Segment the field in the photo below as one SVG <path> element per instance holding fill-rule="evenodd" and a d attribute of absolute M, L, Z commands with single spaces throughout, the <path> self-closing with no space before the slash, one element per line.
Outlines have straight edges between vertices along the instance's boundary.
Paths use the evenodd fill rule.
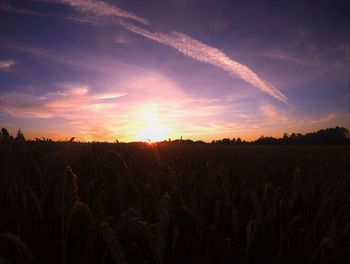
<path fill-rule="evenodd" d="M 27 142 L 11 140 L 0 142 L 0 263 L 208 263 L 343 263 L 350 255 L 350 146 L 310 146 L 196 145 L 167 143 L 147 144 L 52 142 L 47 141 Z"/>

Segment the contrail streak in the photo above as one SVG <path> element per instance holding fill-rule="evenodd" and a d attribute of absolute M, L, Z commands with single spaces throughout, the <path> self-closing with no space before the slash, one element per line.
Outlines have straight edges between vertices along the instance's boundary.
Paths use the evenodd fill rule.
<path fill-rule="evenodd" d="M 98 16 L 114 16 L 122 18 L 130 19 L 141 23 L 144 24 L 149 24 L 148 20 L 142 17 L 136 15 L 130 12 L 125 11 L 116 6 L 102 1 L 92 0 L 61 0 L 62 2 L 67 4 L 77 9 L 82 12 L 89 12 L 94 14 Z"/>
<path fill-rule="evenodd" d="M 121 25 L 128 30 L 152 40 L 171 47 L 174 48 L 185 55 L 196 60 L 213 65 L 228 72 L 237 76 L 241 79 L 251 84 L 262 91 L 285 103 L 287 103 L 288 98 L 273 86 L 259 77 L 259 76 L 246 66 L 235 61 L 229 57 L 219 49 L 212 47 L 190 37 L 185 34 L 178 32 L 173 32 L 169 34 L 157 33 L 153 33 L 141 28 L 125 22 L 121 22 Z"/>
<path fill-rule="evenodd" d="M 137 34 L 167 46 L 174 48 L 183 54 L 198 61 L 199 61 L 213 65 L 232 74 L 249 83 L 255 87 L 275 98 L 287 104 L 288 98 L 271 84 L 261 78 L 254 72 L 246 66 L 232 59 L 219 49 L 210 46 L 192 38 L 184 33 L 178 32 L 171 32 L 170 34 L 158 33 L 154 33 L 129 23 L 122 21 L 118 22 L 126 29 Z M 114 6 L 102 1 L 92 0 L 61 0 L 80 11 L 92 13 L 97 16 L 114 16 L 133 20 L 145 24 L 149 24 L 148 20 Z"/>

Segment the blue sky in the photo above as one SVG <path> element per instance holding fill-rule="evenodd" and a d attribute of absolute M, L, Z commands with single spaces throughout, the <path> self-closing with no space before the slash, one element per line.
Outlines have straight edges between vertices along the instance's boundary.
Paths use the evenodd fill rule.
<path fill-rule="evenodd" d="M 0 1 L 0 125 L 6 127 L 13 133 L 20 128 L 29 137 L 47 137 L 62 139 L 74 136 L 89 140 L 156 140 L 181 137 L 208 140 L 226 137 L 237 137 L 253 139 L 263 135 L 281 136 L 285 132 L 305 132 L 338 125 L 349 127 L 349 30 L 345 1 L 277 1 L 205 1 L 177 0 L 148 1 L 44 0 L 28 1 Z"/>

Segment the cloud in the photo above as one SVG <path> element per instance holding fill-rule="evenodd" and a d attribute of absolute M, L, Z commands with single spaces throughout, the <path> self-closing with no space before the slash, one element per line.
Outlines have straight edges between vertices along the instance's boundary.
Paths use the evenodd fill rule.
<path fill-rule="evenodd" d="M 15 64 L 16 63 L 15 60 L 0 60 L 0 70 L 6 71 L 10 71 L 11 69 Z"/>
<path fill-rule="evenodd" d="M 314 64 L 311 60 L 308 60 L 303 58 L 295 52 L 292 49 L 291 51 L 285 50 L 277 50 L 276 49 L 269 51 L 265 52 L 261 52 L 259 55 L 264 57 L 276 60 L 288 61 L 291 62 L 296 63 L 302 66 L 310 66 Z"/>
<path fill-rule="evenodd" d="M 259 113 L 261 114 L 256 116 L 257 119 L 253 121 L 255 124 L 259 124 L 262 127 L 272 128 L 273 126 L 277 130 L 285 129 L 291 132 L 301 132 L 312 131 L 320 129 L 323 127 L 330 127 L 340 125 L 345 122 L 346 124 L 346 114 L 339 112 L 330 112 L 322 114 L 307 114 L 302 116 L 298 116 L 297 109 L 290 109 L 286 110 L 278 109 L 270 104 L 264 103 L 259 106 Z"/>
<path fill-rule="evenodd" d="M 115 43 L 120 46 L 133 44 L 133 41 L 131 37 L 129 36 L 131 33 L 127 31 L 121 31 L 115 38 Z"/>
<path fill-rule="evenodd" d="M 210 46 L 192 38 L 184 33 L 178 32 L 172 32 L 169 34 L 157 33 L 153 33 L 137 26 L 123 21 L 118 22 L 126 29 L 137 34 L 167 46 L 174 48 L 184 55 L 196 60 L 213 65 L 232 74 L 249 83 L 260 90 L 281 101 L 287 103 L 288 98 L 272 85 L 262 79 L 254 72 L 246 66 L 232 59 L 219 49 Z M 113 5 L 101 1 L 91 0 L 62 0 L 62 1 L 81 11 L 91 13 L 97 16 L 104 16 L 108 15 L 131 19 L 145 24 L 149 24 L 147 20 L 125 11 Z"/>
<path fill-rule="evenodd" d="M 213 65 L 232 74 L 249 83 L 262 91 L 287 104 L 287 97 L 266 81 L 262 80 L 259 76 L 246 66 L 232 59 L 220 50 L 210 46 L 192 38 L 185 34 L 178 32 L 173 32 L 169 34 L 157 33 L 153 33 L 141 28 L 128 23 L 121 22 L 123 27 L 135 33 L 170 47 L 174 48 L 183 54 L 189 57 L 199 61 Z"/>
<path fill-rule="evenodd" d="M 19 14 L 31 15 L 35 15 L 39 13 L 35 12 L 34 12 L 30 10 L 25 9 L 21 9 L 15 8 L 12 6 L 6 3 L 0 3 L 0 10 L 5 10 L 3 11 L 11 12 Z"/>
<path fill-rule="evenodd" d="M 68 136 L 77 136 L 87 140 L 104 140 L 113 141 L 117 138 L 126 141 L 135 140 L 142 129 L 147 128 L 147 121 L 149 117 L 157 119 L 156 128 L 162 128 L 166 133 L 165 137 L 177 138 L 181 136 L 192 137 L 203 137 L 215 132 L 215 128 L 210 128 L 209 120 L 218 120 L 229 109 L 210 99 L 196 98 L 188 94 L 176 83 L 162 74 L 137 74 L 128 76 L 125 80 L 117 83 L 114 89 L 103 89 L 99 92 L 85 84 L 65 83 L 55 85 L 56 90 L 39 95 L 34 91 L 27 92 L 21 91 L 4 92 L 0 93 L 0 111 L 14 118 L 30 118 L 40 120 L 46 124 L 45 131 L 49 123 L 54 131 L 61 131 Z M 55 139 L 59 139 L 61 136 L 54 134 Z M 36 135 L 43 133 L 39 130 Z M 100 138 L 97 133 L 102 134 Z"/>
<path fill-rule="evenodd" d="M 87 24 L 102 25 L 102 23 L 96 19 L 92 18 L 87 17 L 89 16 L 83 17 L 79 16 L 66 16 L 49 13 L 37 12 L 32 10 L 26 9 L 18 8 L 6 3 L 0 3 L 0 10 L 17 14 L 22 15 L 28 15 L 44 17 L 48 17 L 62 19 L 70 20 L 81 24 Z M 55 1 L 49 1 L 49 3 L 55 3 Z M 35 0 L 38 1 L 45 1 L 43 0 Z"/>
<path fill-rule="evenodd" d="M 322 124 L 332 122 L 340 119 L 345 117 L 345 115 L 341 113 L 334 112 L 330 112 L 322 115 L 316 116 L 307 117 L 300 120 L 299 119 L 299 124 L 303 125 L 318 124 Z"/>
<path fill-rule="evenodd" d="M 98 93 L 91 93 L 88 85 L 80 84 L 65 83 L 61 84 L 56 84 L 57 90 L 54 92 L 49 92 L 39 96 L 28 93 L 18 92 L 8 92 L 0 95 L 1 110 L 8 113 L 13 116 L 20 117 L 40 118 L 69 117 L 69 113 L 75 112 L 78 110 L 83 112 L 85 108 L 94 108 L 95 105 L 107 103 L 108 104 L 107 100 L 121 97 L 125 95 L 125 93 L 110 93 L 106 92 Z"/>
<path fill-rule="evenodd" d="M 288 124 L 292 121 L 289 113 L 276 108 L 270 104 L 263 104 L 259 106 L 259 107 L 260 112 L 264 115 L 263 116 L 261 119 L 266 125 L 269 124 L 277 124 L 275 123 L 282 124 Z"/>
<path fill-rule="evenodd" d="M 112 16 L 133 20 L 143 24 L 149 24 L 148 20 L 142 17 L 136 15 L 130 12 L 125 11 L 114 5 L 112 5 L 102 1 L 92 0 L 61 0 L 61 2 L 65 3 L 77 9 L 81 12 L 84 12 L 93 13 L 97 16 L 103 17 L 104 16 Z"/>
<path fill-rule="evenodd" d="M 89 92 L 89 88 L 87 85 L 81 84 L 75 84 L 67 83 L 64 83 L 60 84 L 55 85 L 64 89 L 62 91 L 59 90 L 55 93 L 61 96 L 65 96 L 69 97 L 74 96 L 85 96 Z M 53 93 L 48 93 L 51 94 Z"/>

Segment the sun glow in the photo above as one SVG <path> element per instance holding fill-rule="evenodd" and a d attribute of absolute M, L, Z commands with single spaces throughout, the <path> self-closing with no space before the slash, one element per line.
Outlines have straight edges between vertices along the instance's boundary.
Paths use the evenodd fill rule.
<path fill-rule="evenodd" d="M 136 131 L 135 136 L 135 141 L 153 142 L 157 142 L 162 141 L 168 138 L 169 132 L 169 128 L 161 124 L 159 120 L 157 115 L 153 112 L 148 112 L 148 113 L 142 115 L 143 123 L 143 128 L 140 128 L 142 129 Z"/>

